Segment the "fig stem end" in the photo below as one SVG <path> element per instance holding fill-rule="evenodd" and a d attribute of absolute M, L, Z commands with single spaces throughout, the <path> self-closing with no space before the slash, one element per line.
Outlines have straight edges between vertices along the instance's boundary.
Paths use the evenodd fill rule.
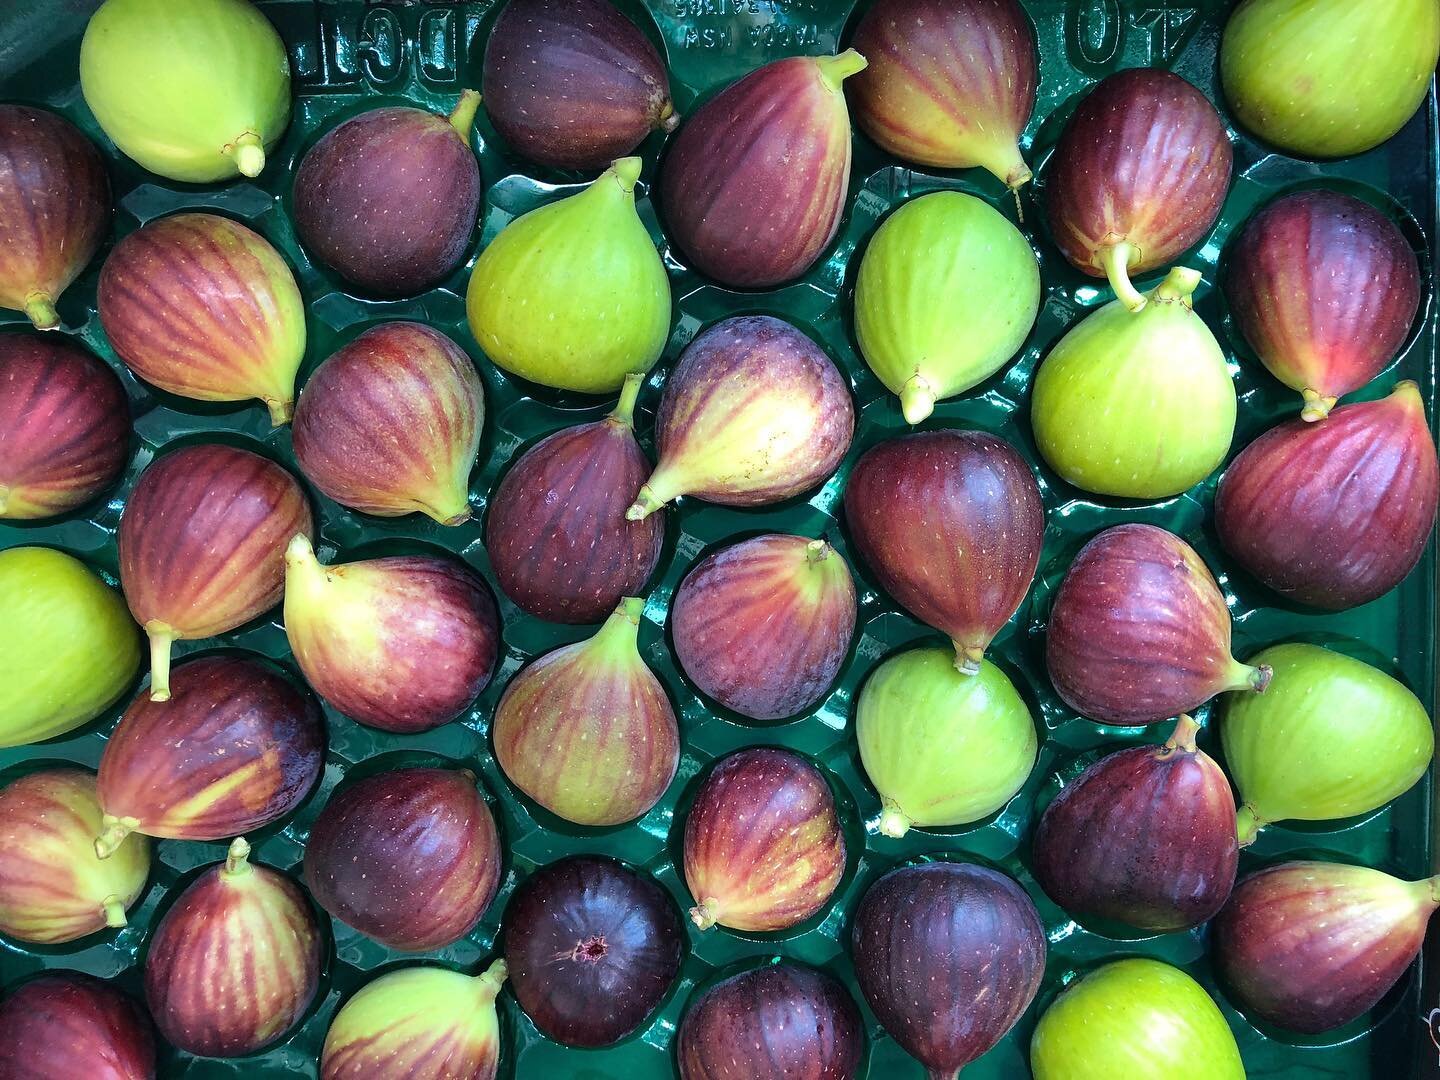
<path fill-rule="evenodd" d="M 102 908 L 104 912 L 106 925 L 112 928 L 121 928 L 127 925 L 125 905 L 119 896 L 111 893 L 102 900 Z"/>
<path fill-rule="evenodd" d="M 172 645 L 178 636 L 168 625 L 157 621 L 150 621 L 145 627 L 150 645 L 151 669 L 151 679 L 150 700 L 154 702 L 164 702 L 169 700 L 171 696 L 169 680 Z"/>
<path fill-rule="evenodd" d="M 1265 823 L 1247 802 L 1237 812 L 1237 837 L 1240 847 L 1246 847 L 1254 842 L 1260 830 L 1264 827 Z"/>
<path fill-rule="evenodd" d="M 636 156 L 618 159 L 612 163 L 610 170 L 616 180 L 625 194 L 632 195 L 641 173 L 643 163 L 641 158 Z"/>
<path fill-rule="evenodd" d="M 1315 422 L 1325 419 L 1338 401 L 1337 397 L 1321 395 L 1317 390 L 1307 388 L 1302 391 L 1304 403 L 1301 414 L 1301 419 L 1307 422 Z"/>
<path fill-rule="evenodd" d="M 1117 298 L 1133 313 L 1141 311 L 1148 303 L 1147 298 L 1135 288 L 1129 277 L 1129 267 L 1141 262 L 1141 254 L 1138 248 L 1126 241 L 1122 240 L 1101 247 L 1097 253 L 1097 258 Z"/>
<path fill-rule="evenodd" d="M 480 93 L 472 89 L 464 89 L 453 111 L 449 114 L 448 121 L 463 141 L 468 145 L 470 136 L 481 99 Z"/>
<path fill-rule="evenodd" d="M 1170 737 L 1163 746 L 1168 752 L 1180 751 L 1193 754 L 1197 751 L 1196 736 L 1201 727 L 1189 714 L 1182 714 L 1177 718 L 1175 727 Z"/>
<path fill-rule="evenodd" d="M 256 133 L 247 131 L 236 138 L 234 142 L 225 147 L 224 152 L 231 154 L 239 173 L 250 178 L 258 177 L 266 165 L 266 156 L 262 140 Z"/>
<path fill-rule="evenodd" d="M 809 542 L 806 546 L 806 555 L 807 563 L 814 564 L 821 562 L 827 558 L 832 550 L 827 542 L 821 538 Z"/>
<path fill-rule="evenodd" d="M 855 49 L 848 49 L 838 55 L 817 57 L 815 61 L 823 81 L 832 92 L 840 93 L 842 82 L 847 78 L 865 69 L 868 65 L 867 59 Z"/>
<path fill-rule="evenodd" d="M 891 801 L 886 799 L 877 827 L 879 832 L 883 835 L 897 839 L 906 836 L 913 824 L 913 820 Z"/>
<path fill-rule="evenodd" d="M 223 871 L 224 875 L 232 877 L 248 874 L 251 870 L 248 860 L 251 850 L 250 846 L 243 836 L 234 838 L 229 847 Z"/>
<path fill-rule="evenodd" d="M 1164 280 L 1154 289 L 1151 295 L 1155 300 L 1162 302 L 1180 302 L 1187 308 L 1191 307 L 1191 296 L 1202 280 L 1202 276 L 1199 272 L 1187 267 L 1178 266 L 1171 269 Z"/>
<path fill-rule="evenodd" d="M 963 675 L 972 676 L 979 673 L 984 656 L 984 651 L 983 647 L 971 645 L 964 645 L 959 642 L 954 642 L 955 654 L 955 668 Z"/>
<path fill-rule="evenodd" d="M 699 905 L 692 907 L 689 911 L 689 915 L 692 921 L 701 931 L 709 929 L 716 924 L 718 903 L 715 898 L 707 897 Z"/>
<path fill-rule="evenodd" d="M 660 130 L 667 134 L 676 130 L 680 124 L 681 116 L 675 109 L 673 102 L 667 99 L 662 106 L 657 117 L 657 125 Z"/>
<path fill-rule="evenodd" d="M 262 400 L 268 409 L 273 427 L 281 427 L 293 418 L 294 400 L 283 400 L 275 398 L 267 398 Z"/>
<path fill-rule="evenodd" d="M 43 291 L 35 290 L 26 295 L 23 311 L 37 330 L 49 330 L 57 328 L 61 323 L 53 300 L 49 294 Z"/>
<path fill-rule="evenodd" d="M 922 422 L 931 415 L 936 401 L 936 397 L 928 381 L 918 373 L 909 378 L 899 393 L 902 413 L 907 423 L 913 426 Z"/>
<path fill-rule="evenodd" d="M 508 966 L 504 958 L 496 958 L 483 973 L 476 977 L 482 998 L 493 1001 L 500 991 L 501 987 L 508 977 Z"/>
<path fill-rule="evenodd" d="M 631 373 L 626 375 L 620 391 L 616 407 L 609 415 L 609 418 L 633 430 L 634 409 L 644 380 L 644 374 Z"/>
<path fill-rule="evenodd" d="M 643 520 L 662 507 L 665 501 L 657 497 L 650 484 L 648 483 L 641 487 L 634 502 L 627 510 L 625 516 L 627 520 L 634 521 Z"/>
<path fill-rule="evenodd" d="M 106 859 L 112 856 L 139 824 L 135 818 L 121 818 L 114 815 L 104 814 L 101 823 L 101 832 L 94 842 L 94 849 L 98 859 Z"/>

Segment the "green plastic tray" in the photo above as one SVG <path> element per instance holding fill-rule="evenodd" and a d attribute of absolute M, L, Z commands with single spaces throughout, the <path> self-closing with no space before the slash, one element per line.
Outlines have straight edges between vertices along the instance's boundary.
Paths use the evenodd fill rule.
<path fill-rule="evenodd" d="M 677 867 L 684 814 L 700 777 L 716 757 L 744 745 L 777 744 L 811 755 L 834 783 L 852 859 L 834 901 L 812 921 L 780 935 L 693 930 L 677 987 L 647 1027 L 609 1050 L 570 1051 L 542 1039 L 508 993 L 502 994 L 502 1076 L 650 1079 L 674 1074 L 673 1035 L 694 992 L 721 975 L 781 954 L 828 969 L 853 988 L 848 919 L 869 883 L 893 865 L 932 854 L 989 862 L 1019 878 L 1039 905 L 1051 948 L 1040 998 L 1004 1042 L 964 1071 L 967 1078 L 1022 1078 L 1035 1019 L 1065 981 L 1110 957 L 1147 954 L 1185 967 L 1219 998 L 1252 1077 L 1412 1077 L 1437 1066 L 1426 1018 L 1436 998 L 1413 972 L 1366 1019 L 1317 1039 L 1260 1030 L 1228 1003 L 1211 978 L 1204 931 L 1121 940 L 1078 926 L 1040 893 L 1027 869 L 1029 829 L 1060 782 L 1109 749 L 1164 738 L 1167 729 L 1106 728 L 1079 718 L 1059 701 L 1044 676 L 1043 631 L 1051 595 L 1076 549 L 1100 528 L 1126 521 L 1154 522 L 1188 538 L 1216 571 L 1235 617 L 1236 651 L 1242 658 L 1272 642 L 1301 638 L 1352 653 L 1399 676 L 1427 702 L 1435 701 L 1435 545 L 1415 573 L 1392 594 L 1350 613 L 1319 615 L 1291 608 L 1221 560 L 1208 517 L 1214 482 L 1155 505 L 1100 504 L 1067 486 L 1038 461 L 1027 423 L 1027 389 L 1038 361 L 1063 330 L 1109 295 L 1063 263 L 1028 192 L 1024 227 L 1041 260 L 1045 303 L 1024 351 L 997 376 L 938 410 L 925 427 L 981 427 L 1013 441 L 1037 467 L 1049 519 L 1037 584 L 991 652 L 1030 703 L 1044 739 L 1035 773 L 1003 812 L 971 828 L 915 831 L 898 842 L 866 830 L 879 813 L 849 730 L 856 688 L 886 654 L 935 634 L 898 610 L 854 561 L 861 592 L 859 632 L 837 688 L 809 717 L 769 726 L 742 722 L 697 694 L 674 664 L 665 623 L 670 595 L 689 567 L 713 546 L 765 531 L 825 536 L 850 558 L 837 510 L 849 466 L 864 449 L 904 428 L 895 403 L 858 358 L 849 311 L 856 256 L 886 211 L 914 193 L 962 187 L 1015 216 L 1008 193 L 980 171 L 933 175 L 897 166 L 857 133 L 850 212 L 831 251 L 802 282 L 769 293 L 735 294 L 702 281 L 666 248 L 676 302 L 674 337 L 642 395 L 638 427 L 646 443 L 665 370 L 697 329 L 735 312 L 774 312 L 810 331 L 849 375 L 859 409 L 856 444 L 837 475 L 810 498 L 760 510 L 733 510 L 685 500 L 673 516 L 641 632 L 641 650 L 673 696 L 685 746 L 679 773 L 663 801 L 635 825 L 594 831 L 561 823 L 512 790 L 492 758 L 487 724 L 503 686 L 527 659 L 592 631 L 544 624 L 502 600 L 505 649 L 493 684 L 464 718 L 424 736 L 398 737 L 369 730 L 327 709 L 332 743 L 320 787 L 293 817 L 252 837 L 259 861 L 296 873 L 311 821 L 341 778 L 437 757 L 465 762 L 483 777 L 504 835 L 505 875 L 499 896 L 471 935 L 439 952 L 407 957 L 336 924 L 317 1001 L 301 1027 L 266 1055 L 224 1063 L 163 1050 L 162 1076 L 314 1076 L 324 1034 L 339 1003 L 377 972 L 422 959 L 473 971 L 495 952 L 501 914 L 517 881 L 548 860 L 576 851 L 614 854 L 653 873 L 683 906 L 690 903 Z M 609 403 L 544 390 L 505 376 L 485 360 L 465 325 L 462 300 L 469 264 L 442 286 L 412 300 L 384 303 L 354 298 L 299 248 L 289 217 L 289 179 L 302 152 L 341 117 L 394 100 L 447 111 L 461 87 L 475 87 L 496 3 L 365 4 L 355 0 L 269 0 L 260 4 L 290 45 L 297 97 L 294 122 L 261 180 L 208 188 L 173 184 L 141 172 L 103 138 L 77 90 L 78 41 L 96 0 L 14 0 L 0 7 L 0 97 L 54 107 L 79 124 L 107 153 L 118 207 L 112 239 L 177 209 L 204 208 L 242 219 L 272 240 L 294 265 L 309 307 L 310 344 L 302 377 L 341 344 L 379 320 L 418 319 L 444 329 L 473 355 L 486 382 L 489 415 L 470 493 L 477 520 L 447 530 L 418 515 L 385 522 L 315 497 L 325 559 L 443 547 L 490 575 L 482 540 L 485 500 L 516 453 L 556 429 L 603 416 Z M 1276 156 L 1237 132 L 1236 179 L 1219 226 L 1184 262 L 1205 272 L 1197 306 L 1229 351 L 1242 399 L 1236 451 L 1297 406 L 1240 343 L 1213 283 L 1227 242 L 1254 206 L 1284 190 L 1323 182 L 1357 194 L 1393 212 L 1414 243 L 1429 281 L 1436 224 L 1434 96 L 1420 116 L 1382 149 L 1324 167 Z M 1026 140 L 1032 164 L 1042 165 L 1079 93 L 1104 74 L 1133 65 L 1169 66 L 1219 100 L 1214 56 L 1228 3 L 1027 0 L 1042 52 L 1040 101 Z M 157 452 L 180 443 L 217 440 L 253 447 L 293 468 L 289 428 L 272 431 L 261 407 L 211 407 L 145 387 L 114 360 L 93 310 L 101 254 L 59 304 L 65 327 L 119 370 L 133 402 L 138 440 L 123 486 L 73 515 L 34 527 L 0 525 L 0 548 L 38 543 L 67 549 L 115 581 L 115 530 L 129 485 Z M 666 51 L 681 112 L 742 73 L 784 54 L 831 52 L 847 40 L 857 15 L 851 0 L 621 0 Z M 127 928 L 47 950 L 0 939 L 0 985 L 7 987 L 43 968 L 81 968 L 138 991 L 146 940 L 169 897 L 224 850 L 223 844 L 161 842 L 152 881 Z M 1323 828 L 1270 827 L 1242 859 L 1242 871 L 1297 853 L 1324 853 L 1414 877 L 1430 873 L 1430 779 L 1381 812 Z M 487 195 L 471 258 L 509 218 L 571 189 L 583 178 L 535 169 L 504 153 L 482 113 L 477 139 Z M 0 782 L 48 763 L 96 765 L 119 707 L 78 733 L 48 743 L 0 752 Z M 1401 360 L 1357 398 L 1382 396 L 1400 376 L 1417 379 L 1435 416 L 1435 308 L 1430 296 Z M 179 643 L 178 654 L 251 649 L 294 669 L 276 612 L 219 640 Z M 921 1072 L 866 1013 L 868 1077 L 919 1077 Z M 644 146 L 648 182 L 662 143 L 656 136 Z M 640 207 L 657 240 L 663 239 L 647 200 Z M 1208 728 L 1201 742 L 1220 753 Z"/>

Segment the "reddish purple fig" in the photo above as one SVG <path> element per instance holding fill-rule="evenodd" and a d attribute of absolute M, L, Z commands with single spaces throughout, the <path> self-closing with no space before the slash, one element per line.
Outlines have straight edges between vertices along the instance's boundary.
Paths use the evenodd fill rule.
<path fill-rule="evenodd" d="M 531 448 L 511 467 L 490 500 L 485 545 L 500 589 L 523 611 L 549 621 L 577 624 L 597 622 L 613 610 L 623 597 L 641 592 L 658 564 L 664 535 L 664 513 L 657 513 L 637 522 L 624 516 L 652 467 L 635 439 L 632 413 L 644 376 L 628 374 L 616 409 L 604 420 L 560 430 Z"/>
<path fill-rule="evenodd" d="M 123 512 L 117 535 L 120 579 L 130 611 L 147 633 L 151 648 L 151 700 L 168 700 L 170 653 L 173 640 L 211 637 L 232 630 L 277 605 L 283 596 L 285 547 L 296 533 L 313 534 L 313 519 L 303 491 L 289 472 L 257 454 L 225 445 L 209 444 L 186 447 L 159 457 L 141 474 Z"/>
<path fill-rule="evenodd" d="M 905 436 L 879 444 L 863 455 L 853 468 L 844 497 L 845 516 L 855 548 L 891 596 L 922 621 L 946 634 L 954 643 L 957 669 L 966 674 L 978 673 L 985 649 L 1022 603 L 1037 569 L 1046 518 L 1037 482 L 1028 464 L 1008 442 L 982 432 L 942 430 Z"/>
<path fill-rule="evenodd" d="M 1206 235 L 1220 213 L 1231 179 L 1233 152 L 1222 118 L 1202 93 L 1182 78 L 1161 68 L 1125 69 L 1105 78 L 1087 94 L 1064 129 L 1045 178 L 1045 206 L 1054 240 L 1074 267 L 1096 277 L 1107 277 L 1118 299 L 1135 312 L 1148 302 L 1131 282 L 1131 276 L 1164 267 Z"/>
<path fill-rule="evenodd" d="M 837 980 L 818 970 L 787 962 L 777 962 L 732 976 L 703 991 L 690 1005 L 679 1029 L 677 1051 L 680 1080 L 753 1080 L 757 1077 L 802 1078 L 806 1080 L 852 1080 L 859 1071 L 864 1047 L 864 1023 L 849 993 Z"/>
<path fill-rule="evenodd" d="M 103 159 L 95 146 L 72 123 L 49 111 L 17 105 L 0 105 L 0 157 L 6 164 L 0 175 L 0 307 L 24 311 L 37 329 L 54 329 L 60 322 L 54 303 L 95 255 L 111 220 L 111 193 Z"/>
<path fill-rule="evenodd" d="M 1312 1034 L 1338 1027 L 1364 1015 L 1391 989 L 1420 954 L 1429 920 L 1440 901 L 1440 878 L 1409 882 L 1363 867 L 1301 860 L 1265 868 L 1241 881 L 1212 926 L 1212 951 L 1218 972 L 1236 1002 L 1251 1015 L 1282 1028 Z"/>
<path fill-rule="evenodd" d="M 324 361 L 308 379 L 297 404 L 293 427 L 295 462 L 323 494 L 348 507 L 385 518 L 420 511 L 444 525 L 458 525 L 469 519 L 468 488 L 470 471 L 476 460 L 484 418 L 484 386 L 468 355 L 445 334 L 415 322 L 393 322 L 370 328 Z"/>
<path fill-rule="evenodd" d="M 0 1076 L 15 1080 L 152 1080 L 156 1075 L 156 1049 L 150 1019 L 138 1002 L 105 981 L 76 971 L 60 971 L 27 982 L 0 1004 Z"/>
<path fill-rule="evenodd" d="M 601 169 L 631 154 L 652 130 L 673 131 L 680 121 L 673 106 L 665 63 L 647 37 L 607 0 L 509 0 L 491 30 L 484 57 L 483 93 L 487 112 L 497 132 L 520 155 L 540 164 L 565 169 Z"/>
<path fill-rule="evenodd" d="M 1197 723 L 1182 714 L 1170 739 L 1161 746 L 1137 746 L 1102 757 L 1063 789 L 1042 815 L 1033 840 L 1033 873 L 1046 894 L 1069 913 L 1112 920 L 1147 931 L 1168 932 L 1191 928 L 1211 918 L 1224 904 L 1234 884 L 1238 858 L 1234 800 L 1229 781 L 1214 760 L 1196 747 Z"/>
<path fill-rule="evenodd" d="M 682 920 L 672 900 L 654 879 L 610 858 L 578 854 L 539 868 L 516 888 L 505 913 L 505 954 L 511 985 L 519 1004 L 543 1036 L 567 1046 L 598 1047 L 615 1043 L 644 1024 L 669 992 L 679 973 L 685 942 Z"/>
<path fill-rule="evenodd" d="M 114 484 L 124 467 L 130 447 L 130 411 L 123 386 L 108 366 L 67 337 L 0 333 L 0 520 L 32 520 L 60 515 L 81 506 Z"/>
<path fill-rule="evenodd" d="M 1327 416 L 1339 397 L 1364 387 L 1389 364 L 1406 341 L 1420 304 L 1421 280 L 1416 254 L 1397 226 L 1383 213 L 1354 197 L 1327 190 L 1307 190 L 1279 198 L 1254 215 L 1241 234 L 1226 265 L 1224 289 L 1239 330 L 1274 377 L 1304 396 L 1303 419 L 1314 422 Z"/>
<path fill-rule="evenodd" d="M 1190 712 L 1221 692 L 1239 690 L 1263 691 L 1271 679 L 1270 669 L 1242 664 L 1231 655 L 1231 619 L 1223 594 L 1200 555 L 1180 538 L 1155 526 L 1131 523 L 1107 529 L 1088 542 L 1075 557 L 1055 597 L 1045 640 L 1049 676 L 1062 700 L 1084 716 L 1100 722 L 1124 725 L 1150 724 Z"/>
<path fill-rule="evenodd" d="M 657 191 L 669 234 L 694 267 L 728 287 L 769 288 L 802 276 L 817 260 L 836 234 L 846 206 L 851 159 L 851 128 L 841 83 L 865 67 L 865 58 L 852 49 L 837 56 L 785 58 L 756 69 L 704 103 L 679 129 L 662 167 Z"/>
<path fill-rule="evenodd" d="M 212 656 L 179 664 L 172 673 L 172 697 L 156 702 L 143 692 L 128 708 L 106 744 L 99 767 L 98 792 L 104 818 L 94 846 L 99 857 L 107 859 L 132 832 L 173 839 L 211 841 L 225 839 L 270 825 L 294 810 L 313 787 L 323 766 L 326 737 L 323 715 L 312 697 L 264 662 L 239 656 Z"/>
<path fill-rule="evenodd" d="M 963 1067 L 983 1055 L 1010 1030 L 1035 997 L 1045 967 L 1045 930 L 1029 897 L 1011 878 L 988 868 L 965 863 L 935 862 L 893 869 L 868 889 L 855 914 L 851 938 L 857 982 L 880 1023 L 898 1043 L 925 1066 L 932 1078 L 952 1080 Z"/>
<path fill-rule="evenodd" d="M 424 951 L 451 944 L 469 932 L 492 902 L 500 881 L 501 851 L 495 822 L 469 769 L 403 768 L 366 777 L 336 791 L 314 823 L 304 853 L 304 881 L 318 902 L 331 914 L 372 939 L 397 950 Z"/>
<path fill-rule="evenodd" d="M 1215 496 L 1215 523 L 1222 545 L 1247 571 L 1290 600 L 1329 610 L 1342 610 L 1375 600 L 1403 580 L 1418 563 L 1435 521 L 1440 483 L 1440 466 L 1417 384 L 1403 380 L 1386 399 L 1339 407 L 1323 424 L 1288 421 L 1257 438 L 1230 465 Z"/>

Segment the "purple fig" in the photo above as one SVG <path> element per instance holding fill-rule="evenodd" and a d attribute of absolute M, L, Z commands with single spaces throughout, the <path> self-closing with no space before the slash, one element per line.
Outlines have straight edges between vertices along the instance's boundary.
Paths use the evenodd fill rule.
<path fill-rule="evenodd" d="M 156 1073 L 156 1048 L 150 1019 L 138 1002 L 105 981 L 76 971 L 60 971 L 28 981 L 0 1004 L 0 1075 L 13 1080 L 154 1080 Z"/>

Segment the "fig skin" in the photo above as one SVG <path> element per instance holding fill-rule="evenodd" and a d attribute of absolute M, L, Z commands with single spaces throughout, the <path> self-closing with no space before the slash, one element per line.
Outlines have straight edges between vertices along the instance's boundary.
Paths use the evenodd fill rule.
<path fill-rule="evenodd" d="M 853 580 L 842 556 L 822 540 L 772 534 L 738 543 L 707 556 L 688 573 L 673 596 L 670 615 L 675 654 L 686 675 L 710 697 L 750 719 L 772 720 L 807 712 L 827 696 L 846 657 L 856 629 L 856 595 Z"/>
<path fill-rule="evenodd" d="M 628 521 L 624 515 L 652 468 L 634 435 L 633 410 L 644 376 L 628 374 L 617 407 L 606 419 L 557 431 L 524 453 L 506 474 L 491 499 L 486 526 L 486 546 L 497 581 L 505 595 L 522 610 L 541 619 L 570 624 L 596 623 L 608 615 L 624 596 L 641 592 L 658 565 L 664 536 L 665 514 L 659 512 L 640 521 Z"/>
<path fill-rule="evenodd" d="M 0 1074 L 15 1080 L 72 1080 L 79 1076 L 91 1080 L 154 1080 L 156 1073 L 156 1047 L 150 1019 L 139 1003 L 107 982 L 76 971 L 59 971 L 25 982 L 0 1005 Z"/>
<path fill-rule="evenodd" d="M 1403 380 L 1386 399 L 1342 406 L 1321 423 L 1288 421 L 1260 436 L 1231 463 L 1215 493 L 1215 525 L 1223 547 L 1242 567 L 1287 599 L 1327 610 L 1344 610 L 1379 598 L 1400 583 L 1417 565 L 1434 525 L 1440 488 L 1440 466 L 1417 384 Z"/>
<path fill-rule="evenodd" d="M 607 0 L 509 0 L 494 24 L 486 47 L 482 87 L 487 113 L 498 134 L 520 155 L 539 164 L 562 169 L 599 169 L 633 152 L 654 129 L 669 133 L 679 126 L 664 62 L 648 38 Z"/>
<path fill-rule="evenodd" d="M 697 905 L 690 910 L 691 919 L 702 931 L 716 924 L 743 931 L 785 930 L 817 914 L 829 901 L 844 874 L 847 847 L 828 783 L 815 767 L 798 754 L 776 748 L 762 747 L 738 751 L 721 759 L 702 785 L 686 819 L 684 842 L 684 875 Z"/>
<path fill-rule="evenodd" d="M 1235 321 L 1248 344 L 1275 378 L 1303 395 L 1302 420 L 1323 420 L 1341 397 L 1365 386 L 1391 362 L 1407 339 L 1421 301 L 1421 277 L 1415 253 L 1399 228 L 1384 214 L 1356 198 L 1333 191 L 1310 189 L 1276 199 L 1251 218 L 1235 243 L 1226 266 L 1224 289 Z"/>
<path fill-rule="evenodd" d="M 120 380 L 105 363 L 66 337 L 0 333 L 0 520 L 36 520 L 63 514 L 78 508 L 115 484 L 123 470 L 130 451 L 131 423 L 129 403 Z"/>

